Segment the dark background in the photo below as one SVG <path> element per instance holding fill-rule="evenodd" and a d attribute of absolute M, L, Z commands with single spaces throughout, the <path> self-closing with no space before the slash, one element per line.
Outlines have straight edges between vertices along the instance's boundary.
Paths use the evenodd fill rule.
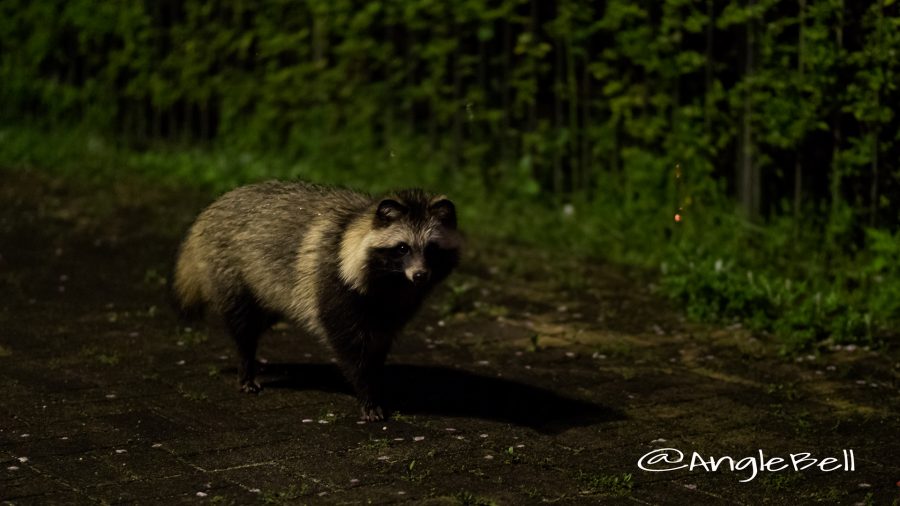
<path fill-rule="evenodd" d="M 897 116 L 900 39 L 900 6 L 897 2 L 668 0 L 647 2 L 570 0 L 319 2 L 268 0 L 115 2 L 3 0 L 0 4 L 0 159 L 5 168 L 35 167 L 73 178 L 117 177 L 126 170 L 215 191 L 267 177 L 296 177 L 374 190 L 415 183 L 448 192 L 458 201 L 468 230 L 488 243 L 539 245 L 559 255 L 609 259 L 661 271 L 661 291 L 683 302 L 694 318 L 745 322 L 758 331 L 773 333 L 785 350 L 799 350 L 829 337 L 840 342 L 887 343 L 895 336 L 900 304 L 900 120 Z"/>

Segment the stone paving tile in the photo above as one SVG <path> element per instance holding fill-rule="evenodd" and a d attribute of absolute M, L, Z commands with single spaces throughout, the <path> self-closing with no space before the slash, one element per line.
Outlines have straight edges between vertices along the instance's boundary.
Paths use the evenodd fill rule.
<path fill-rule="evenodd" d="M 900 401 L 896 359 L 890 352 L 818 353 L 799 361 L 780 359 L 761 340 L 737 331 L 687 325 L 613 266 L 586 266 L 584 292 L 562 291 L 540 278 L 492 280 L 485 260 L 470 256 L 450 283 L 474 285 L 473 298 L 504 310 L 502 317 L 474 309 L 446 315 L 442 301 L 452 290 L 439 291 L 397 344 L 386 371 L 391 421 L 358 425 L 355 402 L 324 346 L 288 326 L 276 329 L 263 340 L 261 355 L 270 359 L 261 377 L 265 390 L 257 397 L 237 393 L 234 351 L 217 324 L 192 323 L 189 333 L 168 309 L 162 285 L 147 282 L 149 270 L 164 274 L 181 230 L 152 223 L 160 206 L 183 210 L 185 224 L 201 205 L 178 198 L 133 203 L 148 221 L 134 224 L 134 214 L 111 214 L 91 229 L 78 229 L 71 220 L 46 218 L 47 206 L 67 206 L 66 199 L 43 200 L 46 185 L 22 175 L 4 179 L 0 197 L 14 188 L 23 195 L 14 209 L 0 205 L 0 239 L 5 261 L 17 269 L 0 272 L 0 332 L 0 485 L 0 504 L 204 504 L 303 503 L 314 504 L 763 504 L 889 504 L 897 498 L 900 475 Z M 643 454 L 665 446 L 712 456 L 748 456 L 762 448 L 769 455 L 854 448 L 858 470 L 852 473 L 762 473 L 750 483 L 740 483 L 741 471 L 646 473 L 635 465 Z"/>
<path fill-rule="evenodd" d="M 219 491 L 228 492 L 236 492 L 238 488 L 224 480 L 212 477 L 205 473 L 196 472 L 191 474 L 174 474 L 156 479 L 143 479 L 85 488 L 83 493 L 100 502 L 115 503 L 155 502 L 168 503 L 168 498 L 179 498 L 196 502 L 201 498 L 197 493 L 208 494 L 202 497 L 208 497 Z M 245 493 L 239 495 L 245 497 Z"/>
<path fill-rule="evenodd" d="M 17 464 L 18 470 L 14 471 L 7 470 L 11 464 L 5 464 L 2 472 L 7 473 L 12 472 L 16 473 L 15 477 L 2 481 L 2 496 L 0 496 L 0 500 L 17 502 L 24 499 L 34 499 L 49 494 L 60 493 L 70 491 L 70 489 L 56 480 L 33 470 L 28 465 Z"/>
<path fill-rule="evenodd" d="M 51 505 L 72 506 L 97 504 L 96 502 L 83 494 L 73 491 L 55 491 L 45 494 L 34 496 L 17 498 L 9 502 L 22 506 L 34 505 L 38 506 Z"/>

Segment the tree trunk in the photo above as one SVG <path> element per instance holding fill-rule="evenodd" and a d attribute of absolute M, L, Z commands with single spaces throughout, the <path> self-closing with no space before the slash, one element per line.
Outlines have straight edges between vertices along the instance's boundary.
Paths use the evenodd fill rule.
<path fill-rule="evenodd" d="M 833 235 L 834 229 L 833 225 L 839 211 L 838 208 L 843 199 L 841 192 L 842 180 L 841 165 L 839 160 L 842 141 L 841 114 L 840 110 L 835 110 L 833 114 L 833 124 L 832 135 L 833 143 L 830 180 L 830 196 L 831 200 L 829 224 L 829 240 L 825 243 L 829 245 L 834 244 L 835 237 Z M 835 35 L 837 50 L 839 54 L 843 49 L 843 39 L 844 19 L 843 17 L 844 7 L 842 0 L 836 10 L 838 22 Z M 826 258 L 831 259 L 831 255 L 826 255 Z M 843 69 L 836 69 L 839 71 Z"/>
<path fill-rule="evenodd" d="M 453 104 L 452 136 L 452 161 L 454 170 L 458 170 L 462 164 L 462 159 L 461 155 L 462 147 L 462 119 L 463 115 L 462 86 L 460 54 L 461 50 L 457 47 L 451 59 L 453 76 L 453 95 L 451 103 Z"/>
<path fill-rule="evenodd" d="M 563 155 L 564 147 L 558 142 L 560 137 L 560 132 L 563 127 L 563 107 L 561 93 L 564 88 L 563 79 L 563 72 L 564 58 L 562 45 L 559 41 L 555 41 L 554 44 L 555 61 L 553 82 L 554 94 L 553 92 L 554 112 L 553 147 L 553 189 L 556 196 L 558 197 L 562 194 L 564 181 L 563 168 Z"/>
<path fill-rule="evenodd" d="M 578 83 L 576 75 L 576 67 L 571 30 L 566 38 L 565 50 L 566 54 L 566 69 L 568 89 L 568 124 L 569 132 L 567 146 L 570 175 L 570 187 L 572 191 L 582 190 L 583 168 L 579 161 L 578 142 L 583 133 L 578 124 L 579 99 L 578 94 Z"/>
<path fill-rule="evenodd" d="M 803 170 L 802 160 L 801 156 L 802 152 L 802 139 L 798 139 L 798 144 L 795 148 L 794 187 L 794 201 L 793 205 L 794 215 L 794 235 L 797 236 L 799 232 L 800 219 L 802 203 L 802 192 Z M 805 20 L 806 0 L 799 0 L 799 13 L 797 70 L 802 83 L 804 75 L 805 41 L 804 42 L 805 30 Z"/>
<path fill-rule="evenodd" d="M 592 169 L 592 147 L 590 141 L 591 110 L 590 106 L 591 100 L 591 81 L 590 72 L 588 68 L 588 56 L 582 69 L 582 89 L 581 108 L 582 124 L 580 140 L 581 140 L 581 161 L 580 161 L 582 177 L 580 184 L 582 190 L 588 192 L 588 198 L 592 198 L 593 185 L 590 183 L 593 178 Z M 591 49 L 590 38 L 586 42 L 586 55 L 591 55 Z"/>
<path fill-rule="evenodd" d="M 511 71 L 510 59 L 512 50 L 512 33 L 511 24 L 508 18 L 502 20 L 503 27 L 502 58 L 502 75 L 497 78 L 500 86 L 501 102 L 502 111 L 503 111 L 500 136 L 500 146 L 501 158 L 504 162 L 517 161 L 522 155 L 514 149 L 510 149 L 510 136 L 509 132 L 511 124 L 510 118 L 512 114 L 510 107 L 510 89 L 509 78 Z"/>
<path fill-rule="evenodd" d="M 754 221 L 759 218 L 761 205 L 760 192 L 760 176 L 759 169 L 754 162 L 755 147 L 752 126 L 753 105 L 750 90 L 745 88 L 743 100 L 742 125 L 739 159 L 739 178 L 738 176 L 740 204 L 747 218 Z M 746 36 L 744 75 L 745 82 L 749 82 L 752 78 L 754 73 L 754 56 L 755 34 L 754 20 L 750 19 L 745 26 Z M 754 0 L 748 0 L 747 7 L 752 7 Z"/>
<path fill-rule="evenodd" d="M 406 59 L 406 93 L 412 92 L 416 85 L 416 54 L 412 51 L 417 42 L 415 36 L 413 28 L 408 25 L 407 30 Z M 409 115 L 408 119 L 409 123 L 408 127 L 411 134 L 417 131 L 416 108 L 416 98 L 409 101 Z"/>
<path fill-rule="evenodd" d="M 325 56 L 327 49 L 327 30 L 326 21 L 321 13 L 313 12 L 312 43 L 312 52 L 313 62 L 320 65 L 324 63 Z"/>
<path fill-rule="evenodd" d="M 707 0 L 706 5 L 708 19 L 706 29 L 706 56 L 704 81 L 705 85 L 704 118 L 705 131 L 711 135 L 712 131 L 712 96 L 711 96 L 713 77 L 713 54 L 714 32 L 714 0 Z"/>
<path fill-rule="evenodd" d="M 875 227 L 877 223 L 879 192 L 879 139 L 881 130 L 879 120 L 875 119 L 872 135 L 872 160 L 871 164 L 872 170 L 872 179 L 870 191 L 869 227 Z M 882 39 L 884 15 L 884 8 L 885 4 L 884 0 L 879 0 L 878 26 L 876 28 L 877 45 L 878 55 L 882 52 Z M 881 103 L 881 84 L 875 92 L 875 108 L 877 112 L 880 109 Z"/>
<path fill-rule="evenodd" d="M 535 95 L 527 106 L 527 132 L 534 134 L 537 129 L 537 98 Z M 538 13 L 537 6 L 537 0 L 531 0 L 530 5 L 530 16 L 528 25 L 528 29 L 532 36 L 533 40 L 537 40 Z M 527 147 L 527 154 L 531 156 L 532 162 L 532 176 L 537 176 L 543 168 L 537 159 L 534 141 L 532 140 Z M 535 74 L 534 79 L 539 78 Z"/>
<path fill-rule="evenodd" d="M 395 100 L 393 92 L 393 86 L 387 84 L 385 94 L 384 120 L 382 136 L 382 142 L 384 146 L 390 147 L 392 143 L 395 118 Z M 392 15 L 387 12 L 384 21 L 385 39 L 382 43 L 384 46 L 386 57 L 380 64 L 383 70 L 383 80 L 390 84 L 391 78 L 390 76 L 393 71 L 389 64 L 392 55 L 394 51 L 394 27 L 392 21 Z M 390 4 L 385 4 L 385 9 L 388 9 Z"/>
<path fill-rule="evenodd" d="M 211 139 L 210 101 L 210 98 L 205 98 L 200 102 L 199 107 L 200 132 L 199 133 L 201 140 L 205 142 Z"/>

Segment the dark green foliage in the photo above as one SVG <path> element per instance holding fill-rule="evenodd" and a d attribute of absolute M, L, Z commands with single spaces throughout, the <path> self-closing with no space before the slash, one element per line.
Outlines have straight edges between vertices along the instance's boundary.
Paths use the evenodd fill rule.
<path fill-rule="evenodd" d="M 900 296 L 898 228 L 900 221 L 900 88 L 900 1 L 677 0 L 649 1 L 522 0 L 441 2 L 434 0 L 295 2 L 283 0 L 100 2 L 93 0 L 6 0 L 0 4 L 0 113 L 3 163 L 70 166 L 73 158 L 116 171 L 122 165 L 223 188 L 266 177 L 299 177 L 374 189 L 414 183 L 449 188 L 464 196 L 464 218 L 485 223 L 483 232 L 648 265 L 665 263 L 664 287 L 699 318 L 742 319 L 800 345 L 828 336 L 865 341 L 896 335 Z M 72 127 L 87 132 L 59 138 L 33 137 L 22 125 L 54 131 Z"/>

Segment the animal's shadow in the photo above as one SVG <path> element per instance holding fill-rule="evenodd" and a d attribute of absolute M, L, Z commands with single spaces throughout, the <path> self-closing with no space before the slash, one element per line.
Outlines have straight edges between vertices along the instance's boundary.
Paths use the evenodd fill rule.
<path fill-rule="evenodd" d="M 569 428 L 625 419 L 624 414 L 612 408 L 563 396 L 543 388 L 502 378 L 481 375 L 462 370 L 435 366 L 402 365 L 398 364 L 385 367 L 385 408 L 407 414 L 429 414 L 453 417 L 469 417 L 499 421 L 532 428 L 547 433 L 558 433 Z M 263 376 L 271 379 L 262 383 L 263 387 L 274 389 L 316 390 L 352 394 L 351 389 L 336 366 L 329 364 L 266 364 Z"/>

